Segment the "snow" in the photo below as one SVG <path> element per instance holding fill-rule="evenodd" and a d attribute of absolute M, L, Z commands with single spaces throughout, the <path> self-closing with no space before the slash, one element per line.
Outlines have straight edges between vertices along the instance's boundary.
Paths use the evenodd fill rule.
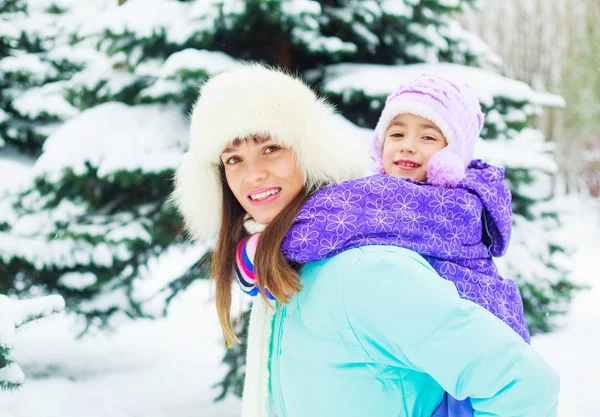
<path fill-rule="evenodd" d="M 305 14 L 319 16 L 321 13 L 321 6 L 318 1 L 310 0 L 295 0 L 289 1 L 290 0 L 282 2 L 282 10 L 285 15 L 299 16 Z"/>
<path fill-rule="evenodd" d="M 220 364 L 224 351 L 209 281 L 195 283 L 173 302 L 168 318 L 154 321 L 128 321 L 111 333 L 91 333 L 79 340 L 73 339 L 81 324 L 75 317 L 65 314 L 47 321 L 34 329 L 21 333 L 15 348 L 27 377 L 24 387 L 17 392 L 0 394 L 0 407 L 3 417 L 132 417 L 136 416 L 155 417 L 239 417 L 240 401 L 231 397 L 220 403 L 212 403 L 219 391 L 211 388 L 225 374 L 225 367 Z"/>
<path fill-rule="evenodd" d="M 194 25 L 201 31 L 211 31 L 215 29 L 215 22 L 220 16 L 221 5 L 223 4 L 223 0 L 205 0 L 203 1 L 197 1 L 193 2 L 188 14 L 189 17 L 194 21 Z"/>
<path fill-rule="evenodd" d="M 223 15 L 230 15 L 243 14 L 246 9 L 246 2 L 242 0 L 227 0 L 222 2 L 223 8 Z"/>
<path fill-rule="evenodd" d="M 188 48 L 170 55 L 163 65 L 159 75 L 164 78 L 176 78 L 179 73 L 183 71 L 195 71 L 202 70 L 212 75 L 233 69 L 240 65 L 239 61 L 222 52 L 214 51 L 200 50 Z"/>
<path fill-rule="evenodd" d="M 35 54 L 24 54 L 17 56 L 9 56 L 0 60 L 0 73 L 12 73 L 22 75 L 27 74 L 33 83 L 42 83 L 48 79 L 55 77 L 57 74 L 57 70 L 49 62 L 43 61 Z"/>
<path fill-rule="evenodd" d="M 436 63 L 439 61 L 438 56 L 438 50 L 434 47 L 430 45 L 423 43 L 412 43 L 414 44 L 407 45 L 405 49 L 405 53 L 415 59 L 432 63 Z"/>
<path fill-rule="evenodd" d="M 60 34 L 60 29 L 55 16 L 42 13 L 32 13 L 28 15 L 22 14 L 8 14 L 8 19 L 2 19 L 0 26 L 0 32 L 12 41 L 11 44 L 15 44 L 18 39 L 22 36 L 29 38 L 40 39 L 43 47 L 51 45 L 47 40 L 56 38 Z"/>
<path fill-rule="evenodd" d="M 101 267 L 109 267 L 113 266 L 114 259 L 121 260 L 129 260 L 131 255 L 125 244 L 110 246 L 104 243 L 93 245 L 87 241 L 68 238 L 48 240 L 45 236 L 19 236 L 12 233 L 0 232 L 0 255 L 6 263 L 15 258 L 23 259 L 32 264 L 35 269 L 42 270 L 49 267 L 64 268 L 71 268 L 78 266 L 94 264 Z"/>
<path fill-rule="evenodd" d="M 379 37 L 372 32 L 364 25 L 362 23 L 354 22 L 352 25 L 352 29 L 354 33 L 363 39 L 367 45 L 367 48 L 371 51 L 375 51 L 376 47 L 378 46 L 380 42 Z"/>
<path fill-rule="evenodd" d="M 29 89 L 13 101 L 13 106 L 20 114 L 33 120 L 45 115 L 56 117 L 63 120 L 73 117 L 80 112 L 64 98 L 64 82 L 56 82 L 47 84 L 42 87 Z"/>
<path fill-rule="evenodd" d="M 25 380 L 25 376 L 19 365 L 14 362 L 3 368 L 0 368 L 0 386 L 7 384 L 11 384 L 14 386 L 18 386 L 22 384 Z"/>
<path fill-rule="evenodd" d="M 177 98 L 181 96 L 185 89 L 185 85 L 181 81 L 158 79 L 151 86 L 144 89 L 140 92 L 140 98 L 155 101 L 159 99 L 163 99 L 169 97 Z"/>
<path fill-rule="evenodd" d="M 100 105 L 86 111 L 66 123 L 44 142 L 43 152 L 35 164 L 34 171 L 36 176 L 43 176 L 53 182 L 58 181 L 65 170 L 71 170 L 77 175 L 83 175 L 88 171 L 87 164 L 98 168 L 98 177 L 109 177 L 119 171 L 161 172 L 176 167 L 183 154 L 184 144 L 187 140 L 188 123 L 182 109 L 177 106 L 148 105 L 130 106 L 115 102 Z"/>
<path fill-rule="evenodd" d="M 147 243 L 151 243 L 152 237 L 147 229 L 147 225 L 144 223 L 151 223 L 147 220 L 145 221 L 141 219 L 136 221 L 132 221 L 126 224 L 115 224 L 112 229 L 110 224 L 107 228 L 105 238 L 107 241 L 116 242 L 127 240 L 133 240 L 137 239 L 145 241 Z M 99 231 L 102 227 L 102 225 L 94 225 Z"/>
<path fill-rule="evenodd" d="M 500 56 L 492 52 L 489 47 L 478 35 L 463 28 L 459 22 L 443 15 L 440 20 L 444 23 L 438 27 L 439 33 L 453 43 L 455 48 L 462 54 L 468 53 L 480 57 L 484 57 L 484 63 L 494 68 L 502 68 L 502 60 Z"/>
<path fill-rule="evenodd" d="M 297 27 L 291 30 L 292 39 L 296 42 L 305 44 L 310 51 L 315 52 L 325 52 L 330 54 L 335 53 L 352 53 L 356 52 L 357 48 L 355 44 L 343 41 L 337 37 L 331 37 L 319 36 L 313 31 L 304 30 Z"/>
<path fill-rule="evenodd" d="M 33 299 L 15 300 L 0 294 L 0 312 L 2 313 L 0 317 L 0 346 L 11 349 L 15 343 L 15 329 L 19 328 L 27 323 L 37 319 L 60 311 L 64 309 L 65 305 L 64 299 L 58 295 L 52 295 Z"/>
<path fill-rule="evenodd" d="M 437 3 L 442 6 L 449 8 L 456 8 L 460 5 L 461 1 L 462 0 L 437 0 Z"/>
<path fill-rule="evenodd" d="M 129 88 L 139 82 L 139 77 L 127 71 L 121 70 L 114 70 L 110 76 L 106 77 L 106 81 L 102 87 L 98 91 L 98 97 L 114 97 L 121 93 L 125 89 Z"/>
<path fill-rule="evenodd" d="M 440 35 L 436 27 L 432 24 L 428 25 L 424 25 L 419 23 L 410 23 L 407 28 L 409 32 L 420 38 L 424 40 L 430 44 L 435 46 L 438 50 L 445 51 L 448 49 L 448 43 L 446 39 Z"/>
<path fill-rule="evenodd" d="M 6 192 L 12 192 L 17 190 L 29 183 L 32 173 L 32 168 L 35 162 L 35 159 L 31 157 L 25 156 L 13 150 L 2 149 L 0 153 L 0 178 L 2 179 L 0 182 L 0 201 L 5 200 L 3 196 Z"/>
<path fill-rule="evenodd" d="M 413 9 L 408 3 L 400 1 L 394 0 L 385 0 L 381 3 L 381 7 L 384 13 L 391 16 L 408 19 L 413 19 Z"/>
<path fill-rule="evenodd" d="M 525 128 L 514 137 L 509 140 L 505 139 L 500 139 L 492 141 L 483 140 L 479 140 L 476 145 L 475 152 L 475 158 L 483 160 L 491 164 L 508 168 L 521 168 L 526 169 L 539 170 L 550 173 L 556 172 L 558 168 L 551 152 L 554 148 L 554 144 L 545 140 L 544 134 L 537 130 L 529 128 Z M 537 184 L 533 182 L 534 187 Z"/>
<path fill-rule="evenodd" d="M 158 256 L 149 260 L 145 265 L 140 268 L 139 277 L 134 284 L 134 298 L 138 300 L 146 300 L 144 307 L 144 311 L 149 314 L 159 314 L 164 305 L 164 301 L 161 296 L 160 291 L 168 286 L 168 284 L 181 276 L 201 259 L 208 249 L 214 246 L 215 242 L 211 240 L 203 242 L 198 241 L 192 244 L 187 244 L 173 245 Z"/>
<path fill-rule="evenodd" d="M 119 7 L 110 8 L 100 15 L 93 24 L 82 28 L 80 33 L 84 36 L 103 33 L 107 31 L 115 36 L 132 34 L 138 39 L 148 39 L 164 30 L 169 41 L 180 44 L 190 38 L 197 28 L 190 24 L 188 13 L 190 9 L 190 4 L 172 0 L 128 0 L 125 4 Z"/>
<path fill-rule="evenodd" d="M 585 290 L 576 295 L 569 313 L 565 318 L 558 329 L 549 334 L 534 336 L 533 345 L 561 375 L 561 390 L 558 416 L 577 416 L 593 417 L 600 415 L 600 405 L 598 398 L 600 363 L 598 356 L 600 349 L 600 309 L 597 304 L 600 297 L 600 277 L 597 266 L 597 258 L 600 251 L 600 201 L 569 199 L 565 201 L 572 210 L 565 227 L 561 230 L 559 238 L 563 241 L 571 241 L 579 250 L 568 260 L 572 270 L 572 278 L 576 283 L 589 286 L 589 290 Z"/>
<path fill-rule="evenodd" d="M 547 93 L 539 93 L 523 82 L 507 78 L 489 71 L 457 64 L 440 63 L 438 64 L 422 64 L 395 66 L 368 64 L 337 64 L 326 67 L 324 86 L 325 92 L 342 96 L 349 95 L 353 91 L 363 91 L 365 95 L 372 97 L 384 97 L 390 94 L 401 84 L 416 78 L 423 73 L 444 77 L 449 79 L 468 84 L 475 89 L 481 103 L 489 108 L 493 105 L 495 97 L 505 97 L 517 102 L 530 102 L 534 104 L 548 106 L 556 106 L 565 103 L 561 97 Z"/>
<path fill-rule="evenodd" d="M 97 279 L 96 275 L 90 272 L 82 273 L 73 272 L 65 274 L 59 278 L 58 283 L 59 285 L 70 289 L 77 290 L 83 290 L 97 283 Z"/>

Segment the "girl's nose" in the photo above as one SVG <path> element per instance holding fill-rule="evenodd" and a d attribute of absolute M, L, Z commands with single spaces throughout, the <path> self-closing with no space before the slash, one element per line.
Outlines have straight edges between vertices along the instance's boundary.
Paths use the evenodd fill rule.
<path fill-rule="evenodd" d="M 410 137 L 406 137 L 401 143 L 400 148 L 401 152 L 406 153 L 414 153 L 416 150 L 415 141 L 414 139 Z"/>

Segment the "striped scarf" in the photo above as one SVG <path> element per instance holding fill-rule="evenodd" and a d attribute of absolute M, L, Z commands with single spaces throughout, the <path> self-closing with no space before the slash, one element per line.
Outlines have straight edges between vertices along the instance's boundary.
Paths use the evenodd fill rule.
<path fill-rule="evenodd" d="M 257 284 L 254 266 L 254 259 L 259 239 L 260 239 L 261 233 L 256 233 L 243 239 L 237 246 L 234 269 L 236 277 L 242 291 L 251 296 L 255 296 L 259 294 L 260 290 Z M 267 289 L 266 291 L 266 295 L 269 300 L 276 300 Z"/>

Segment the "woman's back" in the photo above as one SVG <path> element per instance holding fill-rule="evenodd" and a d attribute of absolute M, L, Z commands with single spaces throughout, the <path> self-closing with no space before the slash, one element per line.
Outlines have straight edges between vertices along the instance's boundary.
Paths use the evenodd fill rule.
<path fill-rule="evenodd" d="M 518 336 L 510 328 L 476 304 L 460 299 L 453 284 L 440 278 L 421 256 L 409 250 L 393 247 L 371 246 L 346 251 L 332 258 L 304 265 L 301 276 L 303 290 L 275 315 L 271 356 L 271 390 L 277 417 L 364 416 L 431 416 L 441 401 L 445 390 L 457 398 L 472 397 L 474 408 L 495 415 L 550 415 L 558 387 L 557 378 Z M 507 395 L 497 394 L 526 374 L 535 376 Z"/>

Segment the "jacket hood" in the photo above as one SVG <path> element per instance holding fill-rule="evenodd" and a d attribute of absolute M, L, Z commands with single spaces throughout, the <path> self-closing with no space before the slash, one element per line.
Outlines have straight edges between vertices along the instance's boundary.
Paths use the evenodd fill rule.
<path fill-rule="evenodd" d="M 483 241 L 489 249 L 492 255 L 498 257 L 505 254 L 510 240 L 512 228 L 512 198 L 511 193 L 504 180 L 504 169 L 487 164 L 479 160 L 473 160 L 468 167 L 465 179 L 460 182 L 458 186 L 478 196 L 484 205 L 483 218 Z"/>

